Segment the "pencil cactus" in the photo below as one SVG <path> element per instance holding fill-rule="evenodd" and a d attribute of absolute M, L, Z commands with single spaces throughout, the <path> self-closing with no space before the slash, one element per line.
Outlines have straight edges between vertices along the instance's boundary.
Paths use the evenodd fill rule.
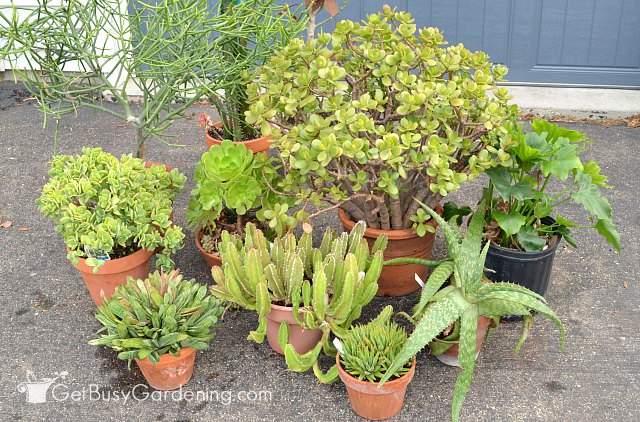
<path fill-rule="evenodd" d="M 381 272 L 386 238 L 381 237 L 370 251 L 364 236 L 365 223 L 358 223 L 351 232 L 338 235 L 332 230 L 326 231 L 318 248 L 312 247 L 311 233 L 305 233 L 298 239 L 292 234 L 278 237 L 271 243 L 267 242 L 265 235 L 252 224 L 246 226 L 244 242 L 239 236 L 223 232 L 219 250 L 224 266 L 212 268 L 212 273 L 215 283 L 211 290 L 216 297 L 232 302 L 258 313 L 259 319 L 258 327 L 249 334 L 249 339 L 262 344 L 266 333 L 267 317 L 273 303 L 292 307 L 294 319 L 305 329 L 319 329 L 323 333 L 321 341 L 308 353 L 299 355 L 288 341 L 288 328 L 286 324 L 281 325 L 279 341 L 284 351 L 287 364 L 292 371 L 303 372 L 312 368 L 321 381 L 328 382 L 336 379 L 338 371 L 335 367 L 325 374 L 316 363 L 321 349 L 327 354 L 336 354 L 330 340 L 331 334 L 342 338 L 352 322 L 360 316 L 362 308 L 372 300 L 377 291 L 377 280 Z"/>

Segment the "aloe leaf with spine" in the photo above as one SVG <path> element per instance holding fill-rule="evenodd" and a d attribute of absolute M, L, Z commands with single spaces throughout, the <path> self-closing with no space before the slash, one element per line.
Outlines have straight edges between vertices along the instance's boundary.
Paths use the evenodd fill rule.
<path fill-rule="evenodd" d="M 452 421 L 458 421 L 464 399 L 470 387 L 475 366 L 476 348 L 476 330 L 479 316 L 498 317 L 505 315 L 524 315 L 528 325 L 533 311 L 553 321 L 560 331 L 560 346 L 564 346 L 565 328 L 557 316 L 548 306 L 541 296 L 523 287 L 508 283 L 492 283 L 485 279 L 483 273 L 484 264 L 489 245 L 488 241 L 482 248 L 482 231 L 484 220 L 485 206 L 482 201 L 470 221 L 466 235 L 462 235 L 453 218 L 449 224 L 432 209 L 422 203 L 423 208 L 435 219 L 443 230 L 449 253 L 449 260 L 445 260 L 434 270 L 422 291 L 420 302 L 415 306 L 413 317 L 418 320 L 413 332 L 383 377 L 381 383 L 388 381 L 396 370 L 444 331 L 454 324 L 459 324 L 459 363 L 463 369 L 458 378 L 454 389 L 452 403 Z M 517 345 L 518 349 L 524 341 L 529 329 L 527 325 Z M 442 282 L 447 274 L 449 279 Z M 443 286 L 447 280 L 449 285 Z"/>
<path fill-rule="evenodd" d="M 340 337 L 346 333 L 352 322 L 360 316 L 363 307 L 371 301 L 377 292 L 377 280 L 382 269 L 384 241 L 380 243 L 375 253 L 370 253 L 364 234 L 364 223 L 358 223 L 351 232 L 337 235 L 330 229 L 324 233 L 320 248 L 312 248 L 311 233 L 304 233 L 299 240 L 291 233 L 276 237 L 272 243 L 267 242 L 263 233 L 250 222 L 246 227 L 244 241 L 240 236 L 223 232 L 220 250 L 223 266 L 211 269 L 216 284 L 211 288 L 212 294 L 222 299 L 235 303 L 244 308 L 257 311 L 259 323 L 257 328 L 249 335 L 250 340 L 262 343 L 266 333 L 266 318 L 271 304 L 278 304 L 292 307 L 293 317 L 306 330 L 318 329 L 322 331 L 322 338 L 312 350 L 305 354 L 299 354 L 288 341 L 288 330 L 280 328 L 278 343 L 282 345 L 288 368 L 299 373 L 313 368 L 315 373 L 322 382 L 332 382 L 338 377 L 334 367 L 323 373 L 316 361 L 321 352 L 335 356 L 335 350 L 330 341 L 331 335 Z"/>

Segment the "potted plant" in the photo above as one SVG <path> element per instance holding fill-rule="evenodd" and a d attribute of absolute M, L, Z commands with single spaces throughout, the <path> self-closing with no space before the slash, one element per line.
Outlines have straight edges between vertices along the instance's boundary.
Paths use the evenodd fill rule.
<path fill-rule="evenodd" d="M 459 364 L 462 368 L 454 389 L 452 403 L 452 421 L 458 421 L 461 408 L 466 394 L 470 387 L 478 349 L 478 327 L 480 317 L 498 318 L 504 315 L 519 315 L 524 318 L 522 335 L 516 347 L 516 351 L 522 346 L 530 329 L 534 312 L 551 320 L 560 329 L 560 343 L 562 348 L 564 344 L 565 328 L 557 316 L 548 306 L 543 297 L 519 285 L 506 282 L 491 283 L 484 275 L 485 260 L 490 245 L 487 241 L 482 248 L 482 231 L 484 222 L 485 204 L 481 202 L 477 210 L 471 219 L 465 237 L 453 220 L 449 224 L 432 209 L 424 204 L 424 209 L 436 220 L 443 231 L 448 249 L 449 257 L 437 265 L 422 289 L 420 300 L 413 310 L 416 325 L 408 340 L 380 381 L 382 386 L 421 349 L 432 342 L 455 324 L 459 323 L 458 346 L 458 354 Z M 424 265 L 434 265 L 434 261 L 425 261 Z"/>
<path fill-rule="evenodd" d="M 196 246 L 209 266 L 222 265 L 217 247 L 222 231 L 242 235 L 247 222 L 259 223 L 265 222 L 270 210 L 278 204 L 286 205 L 287 196 L 278 197 L 269 187 L 277 184 L 277 169 L 272 158 L 263 153 L 254 154 L 243 144 L 237 144 L 230 141 L 225 141 L 220 144 L 215 145 L 203 154 L 195 170 L 195 188 L 192 190 L 187 212 L 187 220 L 190 226 L 196 230 Z M 280 231 L 290 224 L 295 225 L 295 218 L 284 215 L 275 218 L 282 224 L 273 224 L 274 229 Z"/>
<path fill-rule="evenodd" d="M 215 284 L 210 290 L 217 297 L 258 313 L 258 327 L 250 333 L 249 339 L 259 343 L 263 343 L 265 335 L 272 349 L 284 355 L 289 369 L 298 372 L 303 372 L 313 368 L 316 375 L 322 382 L 330 382 L 338 378 L 335 366 L 323 373 L 317 361 L 321 351 L 333 357 L 336 352 L 330 340 L 331 333 L 340 338 L 355 319 L 359 317 L 363 306 L 371 301 L 377 291 L 377 280 L 382 267 L 385 238 L 381 237 L 370 254 L 368 244 L 363 238 L 364 224 L 358 223 L 351 232 L 336 236 L 332 230 L 326 230 L 319 248 L 312 248 L 312 235 L 306 231 L 298 241 L 292 233 L 277 237 L 269 244 L 262 232 L 249 222 L 245 229 L 245 239 L 223 231 L 220 249 L 223 265 L 212 269 Z"/>
<path fill-rule="evenodd" d="M 616 251 L 620 251 L 620 238 L 613 220 L 612 209 L 608 201 L 601 193 L 601 189 L 610 187 L 597 162 L 592 160 L 583 163 L 580 156 L 586 141 L 582 133 L 564 128 L 542 120 L 533 120 L 532 131 L 526 133 L 516 124 L 512 130 L 516 144 L 512 151 L 513 161 L 508 164 L 488 170 L 489 184 L 485 191 L 485 200 L 489 208 L 485 223 L 486 238 L 490 243 L 487 259 L 488 277 L 494 281 L 508 280 L 522 285 L 544 296 L 548 288 L 554 256 L 562 238 L 575 248 L 576 242 L 570 231 L 577 228 L 594 228 Z M 576 222 L 558 213 L 558 207 L 568 203 L 579 204 L 589 214 L 586 223 Z"/>
<path fill-rule="evenodd" d="M 261 136 L 255 126 L 245 121 L 244 113 L 248 108 L 247 97 L 247 77 L 254 68 L 262 64 L 277 50 L 288 43 L 290 39 L 296 36 L 303 30 L 306 20 L 306 15 L 293 10 L 286 4 L 279 4 L 277 0 L 245 0 L 241 2 L 233 0 L 221 0 L 219 6 L 219 15 L 224 16 L 238 14 L 237 8 L 244 10 L 243 19 L 234 21 L 236 37 L 227 37 L 221 45 L 222 50 L 219 64 L 221 68 L 235 68 L 236 72 L 224 72 L 224 89 L 220 89 L 220 84 L 213 85 L 208 93 L 209 100 L 220 120 L 215 122 L 206 112 L 200 114 L 200 124 L 205 130 L 205 142 L 210 147 L 227 139 L 242 143 L 254 153 L 266 151 L 270 147 L 271 140 L 269 136 Z"/>
<path fill-rule="evenodd" d="M 184 237 L 182 230 L 171 221 L 173 202 L 187 179 L 177 170 L 167 171 L 164 166 L 146 166 L 142 160 L 124 155 L 119 159 L 99 148 L 84 148 L 79 156 L 54 155 L 49 173 L 50 178 L 43 188 L 38 203 L 41 212 L 53 221 L 57 231 L 62 236 L 67 248 L 67 257 L 80 273 L 95 303 L 100 304 L 103 296 L 110 297 L 116 286 L 126 281 L 127 277 L 145 278 L 149 272 L 150 259 L 156 253 L 156 267 L 169 269 L 174 265 L 170 256 L 181 247 Z"/>
<path fill-rule="evenodd" d="M 171 390 L 179 388 L 188 382 L 192 376 L 197 350 L 205 350 L 213 337 L 212 330 L 224 311 L 224 307 L 220 301 L 207 293 L 207 287 L 192 280 L 184 280 L 177 270 L 166 273 L 153 272 L 144 280 L 129 279 L 127 283 L 118 287 L 116 293 L 98 308 L 96 317 L 103 327 L 98 333 L 103 333 L 99 338 L 89 341 L 92 345 L 109 347 L 118 352 L 118 358 L 130 362 L 134 359 L 150 386 L 158 390 Z"/>
<path fill-rule="evenodd" d="M 176 144 L 166 131 L 176 119 L 181 118 L 192 105 L 215 92 L 237 89 L 242 73 L 260 57 L 267 55 L 278 44 L 276 34 L 283 35 L 282 42 L 288 39 L 282 22 L 292 22 L 288 9 L 258 0 L 243 1 L 223 10 L 211 8 L 207 0 L 158 0 L 151 3 L 137 0 L 125 4 L 115 1 L 87 0 L 69 0 L 55 5 L 45 1 L 30 9 L 26 17 L 20 8 L 14 8 L 14 16 L 7 18 L 6 23 L 19 22 L 1 28 L 6 34 L 5 59 L 11 62 L 20 61 L 19 76 L 36 99 L 45 116 L 59 120 L 62 115 L 86 108 L 99 111 L 123 121 L 135 130 L 136 156 L 142 159 L 146 141 L 154 138 L 171 145 Z M 229 45 L 248 38 L 259 42 L 249 55 L 230 55 Z M 60 40 L 55 49 L 41 40 Z M 138 98 L 137 105 L 130 104 L 131 96 Z"/>
<path fill-rule="evenodd" d="M 415 357 L 407 359 L 405 364 L 396 369 L 385 386 L 379 387 L 379 382 L 387 370 L 407 341 L 407 335 L 404 329 L 390 320 L 394 309 L 388 305 L 375 319 L 364 325 L 356 325 L 350 328 L 346 335 L 337 341 L 338 351 L 336 362 L 340 378 L 345 385 L 352 408 L 356 414 L 366 419 L 373 420 L 381 420 L 390 418 L 399 413 L 403 405 L 407 387 L 413 378 L 416 364 Z"/>
<path fill-rule="evenodd" d="M 407 256 L 429 259 L 431 253 L 436 225 L 413 198 L 438 208 L 441 198 L 489 168 L 509 162 L 510 137 L 505 126 L 516 117 L 516 107 L 508 105 L 508 91 L 495 85 L 507 74 L 504 66 L 492 64 L 483 52 L 472 53 L 461 45 L 445 47 L 443 34 L 435 28 L 423 28 L 418 31 L 410 14 L 385 7 L 381 13 L 371 15 L 362 24 L 343 19 L 332 34 L 323 34 L 310 41 L 295 39 L 257 71 L 256 82 L 249 86 L 250 108 L 246 114 L 248 123 L 260 125 L 263 135 L 271 135 L 282 159 L 289 190 L 299 194 L 299 204 L 339 210 L 340 220 L 347 230 L 360 220 L 367 222 L 366 238 L 372 243 L 383 233 L 390 240 L 385 259 Z M 426 269 L 416 263 L 385 267 L 381 276 L 379 295 L 400 295 L 410 293 L 419 287 L 414 280 L 414 273 L 424 274 Z"/>

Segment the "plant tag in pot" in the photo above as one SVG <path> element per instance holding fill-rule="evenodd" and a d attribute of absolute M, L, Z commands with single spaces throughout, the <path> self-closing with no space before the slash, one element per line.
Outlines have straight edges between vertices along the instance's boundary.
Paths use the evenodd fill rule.
<path fill-rule="evenodd" d="M 107 261 L 111 259 L 108 253 L 105 252 L 100 250 L 93 250 L 85 246 L 84 251 L 88 258 L 94 258 L 98 260 L 105 261 Z"/>
<path fill-rule="evenodd" d="M 424 283 L 422 279 L 417 275 L 419 274 L 415 274 L 415 280 L 418 285 L 422 288 L 424 288 Z"/>
<path fill-rule="evenodd" d="M 343 352 L 343 347 L 342 343 L 339 338 L 335 337 L 333 341 L 333 344 L 336 348 L 339 354 L 342 354 Z"/>

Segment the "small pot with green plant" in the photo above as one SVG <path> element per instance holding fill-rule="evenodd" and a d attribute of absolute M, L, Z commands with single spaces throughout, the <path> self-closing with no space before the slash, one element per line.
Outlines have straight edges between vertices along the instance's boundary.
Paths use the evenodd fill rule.
<path fill-rule="evenodd" d="M 126 281 L 127 277 L 145 278 L 149 272 L 150 259 L 156 253 L 156 266 L 167 270 L 174 266 L 170 256 L 182 247 L 184 236 L 182 229 L 174 224 L 171 219 L 172 208 L 176 197 L 184 185 L 186 177 L 177 170 L 167 171 L 164 166 L 146 166 L 142 160 L 124 155 L 119 159 L 99 148 L 84 148 L 79 156 L 60 155 L 54 156 L 49 173 L 49 181 L 44 185 L 38 204 L 41 212 L 53 221 L 57 232 L 62 236 L 67 248 L 67 257 L 80 272 L 94 302 L 100 305 L 103 295 L 109 298 L 116 286 Z"/>
<path fill-rule="evenodd" d="M 109 347 L 118 352 L 118 358 L 130 362 L 134 359 L 150 386 L 158 390 L 171 390 L 179 388 L 188 382 L 192 376 L 197 351 L 206 349 L 213 336 L 212 329 L 223 314 L 224 308 L 222 302 L 207 293 L 207 286 L 192 280 L 184 280 L 178 270 L 167 273 L 154 272 L 145 280 L 131 278 L 127 283 L 118 287 L 115 294 L 98 308 L 96 317 L 103 327 L 98 333 L 103 333 L 101 337 L 88 342 L 92 345 Z"/>
<path fill-rule="evenodd" d="M 563 238 L 570 246 L 577 246 L 571 230 L 582 228 L 591 228 L 596 230 L 616 252 L 620 250 L 620 238 L 613 220 L 611 205 L 601 193 L 601 189 L 612 187 L 607 184 L 607 177 L 601 174 L 599 164 L 592 160 L 583 163 L 579 156 L 587 142 L 583 134 L 542 120 L 534 120 L 531 125 L 532 131 L 525 133 L 518 124 L 511 128 L 516 144 L 512 151 L 513 160 L 510 164 L 488 170 L 489 184 L 484 193 L 484 199 L 489 207 L 485 223 L 485 237 L 490 243 L 486 266 L 489 270 L 486 276 L 495 281 L 508 280 L 522 285 L 542 295 L 546 292 L 549 284 L 553 261 L 558 246 Z M 588 214 L 586 223 L 578 223 L 558 213 L 558 208 L 569 203 L 579 204 Z"/>
<path fill-rule="evenodd" d="M 272 141 L 269 136 L 261 136 L 255 126 L 246 122 L 244 114 L 248 108 L 247 79 L 253 69 L 263 64 L 274 52 L 288 43 L 290 39 L 297 36 L 304 28 L 307 16 L 301 8 L 293 10 L 290 5 L 280 3 L 276 0 L 245 0 L 241 2 L 230 0 L 220 0 L 219 5 L 219 12 L 221 16 L 237 14 L 236 7 L 246 11 L 242 19 L 234 22 L 234 30 L 239 36 L 226 38 L 221 46 L 220 68 L 236 68 L 236 73 L 224 72 L 224 89 L 220 89 L 219 84 L 214 84 L 208 94 L 209 100 L 220 121 L 215 121 L 206 113 L 200 113 L 200 126 L 205 129 L 205 140 L 208 147 L 219 144 L 224 140 L 231 140 L 242 144 L 255 153 L 267 151 Z"/>
<path fill-rule="evenodd" d="M 466 235 L 461 232 L 454 219 L 448 223 L 432 209 L 424 204 L 424 209 L 436 220 L 443 231 L 448 250 L 449 257 L 439 262 L 425 260 L 422 264 L 436 267 L 422 289 L 419 302 L 414 308 L 411 318 L 416 324 L 414 330 L 381 379 L 382 386 L 392 378 L 398 369 L 403 367 L 410 358 L 445 332 L 450 331 L 455 323 L 459 324 L 457 345 L 459 365 L 462 369 L 454 389 L 452 403 L 452 421 L 458 421 L 463 401 L 470 387 L 477 355 L 478 320 L 482 317 L 494 319 L 506 315 L 518 315 L 523 317 L 523 329 L 521 337 L 516 346 L 516 351 L 521 348 L 531 328 L 534 313 L 550 319 L 560 330 L 560 344 L 562 349 L 565 338 L 565 327 L 548 305 L 542 296 L 522 286 L 507 282 L 492 282 L 484 276 L 485 259 L 490 245 L 487 241 L 482 248 L 485 203 L 481 202 L 469 223 Z"/>
<path fill-rule="evenodd" d="M 379 382 L 406 342 L 407 335 L 404 329 L 391 320 L 393 308 L 388 305 L 375 319 L 364 325 L 355 325 L 337 342 L 338 353 L 336 360 L 339 376 L 346 387 L 350 403 L 354 412 L 365 419 L 374 420 L 381 420 L 390 418 L 400 412 L 403 406 L 406 390 L 414 375 L 416 363 L 415 356 L 406 360 L 405 364 L 395 370 L 389 381 L 383 386 L 379 388 Z"/>
<path fill-rule="evenodd" d="M 310 41 L 294 39 L 256 72 L 255 83 L 249 85 L 249 108 L 246 121 L 260 126 L 263 135 L 272 135 L 275 147 L 283 159 L 284 175 L 289 191 L 299 194 L 299 204 L 339 210 L 340 220 L 347 231 L 359 220 L 367 222 L 366 237 L 372 246 L 378 236 L 386 235 L 390 242 L 385 259 L 408 256 L 430 259 L 436 226 L 430 216 L 420 208 L 414 198 L 437 208 L 441 198 L 458 189 L 462 183 L 497 165 L 509 163 L 511 139 L 505 125 L 516 118 L 517 108 L 508 104 L 508 91 L 497 86 L 507 72 L 504 66 L 492 64 L 485 53 L 469 51 L 460 44 L 446 47 L 442 33 L 434 28 L 417 29 L 410 13 L 395 11 L 386 5 L 381 13 L 370 15 L 363 23 L 341 20 L 332 34 L 323 34 Z M 425 274 L 426 268 L 416 263 L 385 267 L 381 276 L 379 295 L 405 295 L 419 288 L 414 279 L 414 273 Z"/>
<path fill-rule="evenodd" d="M 269 243 L 263 233 L 250 223 L 246 226 L 244 242 L 240 236 L 223 232 L 219 250 L 224 265 L 211 269 L 215 284 L 211 289 L 214 296 L 258 313 L 258 327 L 250 333 L 249 339 L 262 344 L 266 335 L 270 345 L 277 353 L 284 354 L 288 368 L 299 373 L 312 369 L 321 382 L 332 382 L 338 377 L 335 365 L 324 373 L 317 362 L 321 351 L 332 357 L 337 353 L 331 342 L 331 335 L 342 337 L 353 321 L 360 316 L 362 308 L 372 300 L 377 290 L 377 281 L 382 268 L 385 238 L 381 236 L 370 254 L 368 245 L 363 236 L 365 228 L 363 223 L 357 224 L 351 232 L 336 236 L 332 230 L 325 231 L 319 248 L 312 248 L 312 235 L 306 231 L 298 241 L 292 233 L 277 237 Z"/>
<path fill-rule="evenodd" d="M 215 145 L 203 154 L 195 170 L 195 188 L 192 190 L 187 212 L 187 220 L 190 226 L 196 230 L 196 246 L 207 263 L 211 267 L 222 264 L 218 251 L 218 245 L 222 231 L 242 235 L 246 224 L 250 222 L 270 228 L 266 220 L 270 212 L 277 204 L 282 207 L 286 205 L 287 197 L 278 195 L 269 188 L 277 184 L 278 175 L 274 159 L 263 153 L 254 154 L 243 144 L 226 141 Z M 283 214 L 269 221 L 274 221 L 271 231 L 281 231 L 290 225 L 295 225 L 295 219 Z"/>

